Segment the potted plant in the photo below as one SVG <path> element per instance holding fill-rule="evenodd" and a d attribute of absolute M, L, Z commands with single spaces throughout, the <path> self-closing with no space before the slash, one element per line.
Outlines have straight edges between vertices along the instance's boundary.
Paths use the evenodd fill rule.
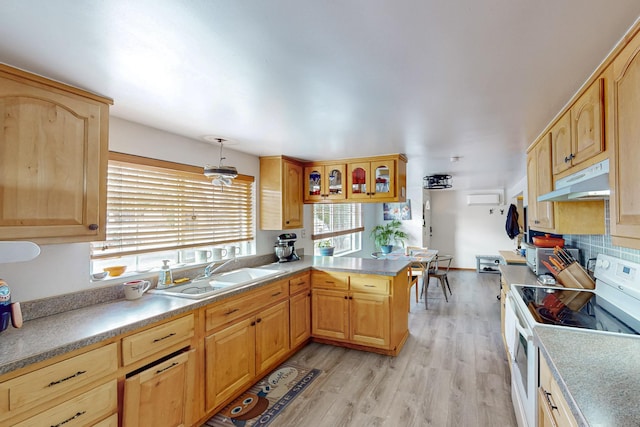
<path fill-rule="evenodd" d="M 322 256 L 333 256 L 334 251 L 335 247 L 331 245 L 333 244 L 332 243 L 330 239 L 326 239 L 319 242 L 318 242 L 317 246 L 319 250 L 319 254 Z"/>
<path fill-rule="evenodd" d="M 377 225 L 372 229 L 371 234 L 377 247 L 379 247 L 383 253 L 388 253 L 392 250 L 394 243 L 400 243 L 404 248 L 404 244 L 408 236 L 405 232 L 400 229 L 402 222 L 396 219 L 384 225 Z"/>

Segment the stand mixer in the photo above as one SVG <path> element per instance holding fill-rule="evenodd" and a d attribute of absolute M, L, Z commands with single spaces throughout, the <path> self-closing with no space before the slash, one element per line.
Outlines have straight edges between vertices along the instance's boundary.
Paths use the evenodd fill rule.
<path fill-rule="evenodd" d="M 297 238 L 296 233 L 286 233 L 278 236 L 276 244 L 274 248 L 276 256 L 279 258 L 278 263 L 286 262 L 295 261 L 300 259 L 296 253 L 294 244 Z"/>

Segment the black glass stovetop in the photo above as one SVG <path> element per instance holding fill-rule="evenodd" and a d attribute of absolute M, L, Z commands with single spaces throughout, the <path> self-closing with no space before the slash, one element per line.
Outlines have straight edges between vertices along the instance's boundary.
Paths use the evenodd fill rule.
<path fill-rule="evenodd" d="M 594 293 L 586 290 L 562 289 L 543 287 L 518 286 L 514 287 L 522 298 L 532 316 L 538 323 L 619 333 L 635 335 L 640 335 L 640 321 L 616 307 L 613 303 Z"/>

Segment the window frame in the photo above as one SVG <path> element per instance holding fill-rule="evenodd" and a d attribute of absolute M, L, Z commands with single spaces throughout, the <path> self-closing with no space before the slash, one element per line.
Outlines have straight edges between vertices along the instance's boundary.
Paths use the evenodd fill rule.
<path fill-rule="evenodd" d="M 108 160 L 109 166 L 130 164 L 134 169 L 139 166 L 140 174 L 131 173 L 136 183 L 130 188 L 137 188 L 139 199 L 125 195 L 121 199 L 110 194 L 122 189 L 114 184 L 110 190 L 108 175 L 107 180 L 107 202 L 106 236 L 104 241 L 91 243 L 91 264 L 104 260 L 115 258 L 143 257 L 148 254 L 171 252 L 175 253 L 176 261 L 183 262 L 187 251 L 193 252 L 197 249 L 246 242 L 255 249 L 256 230 L 255 217 L 255 177 L 239 174 L 232 183 L 241 182 L 241 186 L 231 187 L 214 187 L 209 178 L 204 176 L 203 168 L 186 164 L 115 152 L 109 152 Z M 109 234 L 109 223 L 121 228 L 128 218 L 134 223 L 138 217 L 144 217 L 145 208 L 157 215 L 161 221 L 165 220 L 171 225 L 163 227 L 169 229 L 168 236 L 177 240 L 175 245 L 159 244 L 155 247 L 149 247 L 151 241 L 163 233 L 156 230 L 157 235 L 151 235 L 154 229 L 150 228 L 147 234 L 141 234 L 152 238 L 132 237 L 131 241 L 140 238 L 137 250 L 132 243 L 123 243 L 122 233 Z M 228 223 L 218 224 L 220 207 L 215 204 L 229 199 L 233 200 L 231 209 L 236 211 L 246 205 L 248 210 L 240 212 L 231 219 L 236 229 L 240 228 L 239 239 L 229 239 Z M 109 199 L 112 195 L 117 209 L 111 210 L 119 216 L 121 210 L 127 214 L 121 222 L 109 220 Z M 159 199 L 159 206 L 175 204 L 175 209 L 168 209 L 165 213 L 151 204 L 154 193 Z M 101 247 L 109 247 L 109 237 L 119 238 L 118 249 L 103 253 Z M 197 222 L 196 226 L 182 222 L 180 218 L 189 216 L 188 211 L 199 213 L 191 218 Z M 139 183 L 149 184 L 150 192 L 145 192 Z M 150 226 L 141 221 L 143 231 Z M 178 195 L 174 203 L 171 199 L 171 195 Z M 231 194 L 228 198 L 224 196 L 225 190 Z M 127 236 L 138 236 L 135 231 Z M 207 185 L 212 185 L 212 190 L 207 189 Z M 135 203 L 141 201 L 139 209 Z M 169 177 L 163 180 L 162 175 Z M 167 188 L 162 187 L 166 182 Z"/>

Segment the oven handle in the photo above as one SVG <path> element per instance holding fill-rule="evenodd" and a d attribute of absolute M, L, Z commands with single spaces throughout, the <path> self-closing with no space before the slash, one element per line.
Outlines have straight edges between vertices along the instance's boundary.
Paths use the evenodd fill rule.
<path fill-rule="evenodd" d="M 509 291 L 508 297 L 510 300 L 510 305 L 515 315 L 516 320 L 515 325 L 517 331 L 529 342 L 532 338 L 532 331 L 528 326 L 523 328 L 523 324 L 527 325 L 524 315 L 518 306 L 515 300 L 515 296 Z"/>

